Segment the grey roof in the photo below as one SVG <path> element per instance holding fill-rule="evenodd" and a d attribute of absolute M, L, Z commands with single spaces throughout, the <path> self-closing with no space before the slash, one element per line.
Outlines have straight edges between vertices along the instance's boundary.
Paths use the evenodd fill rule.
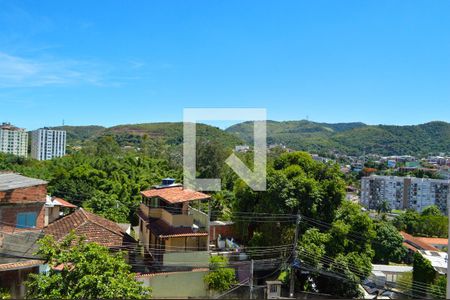
<path fill-rule="evenodd" d="M 47 184 L 47 182 L 43 180 L 26 177 L 19 174 L 13 173 L 2 173 L 4 174 L 0 174 L 0 191 L 5 191 L 20 188 L 32 187 L 33 186 Z"/>
<path fill-rule="evenodd" d="M 38 249 L 37 240 L 44 236 L 43 235 L 42 231 L 26 231 L 12 234 L 8 233 L 0 232 L 0 236 L 3 236 L 2 240 L 0 244 L 0 264 L 13 263 L 30 260 L 31 259 L 36 259 L 38 258 L 35 254 Z"/>

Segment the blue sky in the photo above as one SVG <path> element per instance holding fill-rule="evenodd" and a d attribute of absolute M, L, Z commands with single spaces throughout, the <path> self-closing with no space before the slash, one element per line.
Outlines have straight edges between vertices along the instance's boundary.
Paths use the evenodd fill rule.
<path fill-rule="evenodd" d="M 61 124 L 82 125 L 95 124 L 111 126 L 116 124 L 182 120 L 182 110 L 186 107 L 255 107 L 267 109 L 269 119 L 280 120 L 308 119 L 323 122 L 361 121 L 370 124 L 416 124 L 436 120 L 450 121 L 450 1 L 381 0 L 239 1 L 105 1 L 0 1 L 0 119 L 30 129 Z"/>

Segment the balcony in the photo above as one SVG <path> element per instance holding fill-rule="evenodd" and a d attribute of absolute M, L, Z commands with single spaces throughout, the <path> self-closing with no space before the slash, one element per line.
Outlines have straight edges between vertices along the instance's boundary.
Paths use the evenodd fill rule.
<path fill-rule="evenodd" d="M 173 214 L 169 212 L 163 208 L 148 208 L 145 204 L 141 204 L 140 207 L 141 211 L 147 216 L 153 218 L 162 219 L 168 224 L 174 227 L 191 227 L 194 223 L 194 218 L 192 215 L 184 214 Z"/>

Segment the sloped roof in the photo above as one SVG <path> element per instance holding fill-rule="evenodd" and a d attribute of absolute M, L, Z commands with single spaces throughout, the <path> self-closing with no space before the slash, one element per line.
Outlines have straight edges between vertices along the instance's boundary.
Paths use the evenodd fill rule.
<path fill-rule="evenodd" d="M 38 230 L 28 230 L 12 234 L 10 233 L 0 232 L 0 271 L 11 270 L 32 267 L 44 263 L 35 254 L 38 249 L 38 245 L 37 242 L 43 235 L 42 231 Z"/>
<path fill-rule="evenodd" d="M 77 208 L 77 206 L 61 198 L 55 197 L 53 197 L 53 200 L 56 201 L 55 205 L 59 204 L 60 206 L 68 208 Z"/>
<path fill-rule="evenodd" d="M 21 188 L 31 187 L 34 186 L 47 184 L 47 182 L 43 180 L 32 178 L 26 177 L 19 174 L 13 173 L 0 173 L 0 191 L 6 191 Z"/>
<path fill-rule="evenodd" d="M 57 220 L 44 229 L 44 233 L 52 235 L 58 240 L 64 239 L 73 229 L 77 235 L 86 236 L 86 241 L 93 242 L 109 247 L 113 247 L 122 246 L 125 240 L 132 241 L 132 238 L 122 230 L 120 226 L 114 222 L 92 213 L 88 212 L 81 208 L 76 210 L 76 211 Z"/>
<path fill-rule="evenodd" d="M 401 231 L 400 232 L 405 242 L 418 250 L 425 250 L 434 251 L 438 251 L 440 250 L 436 248 L 429 244 L 424 242 L 417 238 L 405 232 Z"/>
<path fill-rule="evenodd" d="M 425 243 L 432 245 L 440 245 L 447 246 L 448 244 L 448 239 L 444 238 L 435 238 L 421 237 L 417 237 L 417 239 Z"/>
<path fill-rule="evenodd" d="M 168 202 L 173 204 L 198 200 L 205 200 L 210 199 L 210 196 L 206 194 L 189 189 L 186 189 L 181 186 L 168 186 L 170 187 L 158 188 L 152 189 L 141 192 L 144 197 L 150 198 L 155 197 L 159 197 Z"/>

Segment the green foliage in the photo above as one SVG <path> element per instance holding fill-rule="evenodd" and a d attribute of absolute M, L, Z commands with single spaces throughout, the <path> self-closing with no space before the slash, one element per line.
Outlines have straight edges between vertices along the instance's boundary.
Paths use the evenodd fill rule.
<path fill-rule="evenodd" d="M 144 155 L 123 152 L 117 153 L 118 149 L 112 145 L 116 143 L 108 138 L 102 138 L 98 144 L 93 144 L 93 148 L 89 148 L 69 156 L 49 161 L 38 161 L 31 159 L 17 158 L 5 155 L 0 155 L 0 169 L 19 172 L 26 176 L 44 179 L 49 182 L 48 190 L 51 194 L 65 199 L 77 205 L 81 205 L 93 212 L 117 222 L 131 222 L 134 213 L 141 200 L 141 191 L 161 182 L 163 177 L 173 177 L 180 180 L 181 176 L 181 169 L 172 169 L 166 160 L 152 159 Z"/>
<path fill-rule="evenodd" d="M 432 266 L 429 260 L 423 257 L 420 253 L 416 252 L 414 255 L 413 272 L 413 284 L 414 296 L 422 298 L 426 296 L 426 293 L 422 290 L 417 285 L 421 284 L 421 286 L 429 286 L 433 283 L 436 278 L 436 272 Z"/>
<path fill-rule="evenodd" d="M 144 299 L 150 297 L 150 290 L 134 279 L 136 275 L 130 272 L 131 267 L 125 262 L 122 251 L 112 255 L 107 248 L 94 243 L 86 243 L 82 238 L 78 238 L 72 233 L 60 242 L 55 241 L 53 237 L 47 236 L 39 241 L 40 245 L 38 253 L 47 263 L 51 267 L 47 274 L 30 274 L 27 284 L 27 297 L 37 299 L 52 299 L 56 298 L 73 299 L 104 299 L 121 298 Z M 52 268 L 58 266 L 62 266 L 63 270 L 57 271 Z"/>
<path fill-rule="evenodd" d="M 228 258 L 221 256 L 212 256 L 210 259 L 210 272 L 204 276 L 204 280 L 207 285 L 209 289 L 221 292 L 225 291 L 231 288 L 232 285 L 236 283 L 235 269 L 227 267 L 228 265 Z"/>
<path fill-rule="evenodd" d="M 391 207 L 389 202 L 386 200 L 382 200 L 378 205 L 377 210 L 378 214 L 383 213 L 389 213 L 391 211 Z"/>
<path fill-rule="evenodd" d="M 426 212 L 421 215 L 417 212 L 413 210 L 409 210 L 405 213 L 398 216 L 393 220 L 393 224 L 395 225 L 398 230 L 405 231 L 410 234 L 419 236 L 434 237 L 441 237 L 446 238 L 448 235 L 448 217 L 444 216 L 439 212 L 439 215 L 434 215 L 438 212 L 433 208 L 429 208 Z"/>
<path fill-rule="evenodd" d="M 422 211 L 421 215 L 424 216 L 442 216 L 442 213 L 439 208 L 435 205 L 432 205 L 427 207 Z"/>
<path fill-rule="evenodd" d="M 389 264 L 389 262 L 401 262 L 405 256 L 407 252 L 403 244 L 403 237 L 399 233 L 395 227 L 391 224 L 387 222 L 379 222 L 375 224 L 375 229 L 376 235 L 373 241 L 372 246 L 375 252 L 374 263 L 385 264 Z"/>
<path fill-rule="evenodd" d="M 361 281 L 370 274 L 371 268 L 371 260 L 374 254 L 371 246 L 371 242 L 375 235 L 372 220 L 368 217 L 367 213 L 362 212 L 359 206 L 350 202 L 345 201 L 338 209 L 334 220 L 331 227 L 322 231 L 317 228 L 308 229 L 301 237 L 298 246 L 299 257 L 305 266 L 311 268 L 316 269 L 317 273 L 310 274 L 309 278 L 304 275 L 298 275 L 300 283 L 304 286 L 310 286 L 310 282 L 305 284 L 312 279 L 318 291 L 348 298 L 359 297 L 361 293 L 359 287 Z M 326 276 L 322 272 L 330 275 Z"/>
<path fill-rule="evenodd" d="M 446 276 L 439 276 L 431 286 L 430 289 L 433 298 L 437 298 L 446 299 L 446 290 L 447 280 Z"/>
<path fill-rule="evenodd" d="M 294 214 L 298 212 L 306 218 L 300 225 L 300 238 L 298 246 L 299 259 L 305 264 L 319 271 L 308 278 L 301 274 L 292 274 L 298 278 L 298 286 L 307 289 L 317 287 L 318 291 L 346 297 L 356 297 L 360 295 L 359 284 L 364 277 L 370 275 L 371 263 L 374 252 L 371 246 L 371 242 L 375 236 L 373 222 L 366 213 L 362 212 L 360 206 L 344 200 L 345 192 L 345 184 L 337 165 L 320 163 L 313 160 L 309 154 L 302 152 L 280 154 L 282 155 L 273 161 L 273 166 L 268 168 L 267 181 L 267 190 L 263 192 L 256 192 L 248 188 L 244 183 L 239 180 L 235 183 L 235 200 L 234 211 L 249 212 L 249 220 L 235 216 L 239 232 L 243 233 L 243 239 L 253 233 L 248 243 L 252 246 L 269 246 L 291 243 L 295 233 L 291 222 L 268 223 L 251 221 L 251 213 Z M 335 272 L 344 279 L 338 280 L 333 277 L 325 276 L 321 272 Z M 314 225 L 331 223 L 331 227 L 309 228 Z M 272 255 L 288 257 L 289 253 L 281 251 Z M 313 219 L 316 223 L 308 223 Z"/>
<path fill-rule="evenodd" d="M 2 300 L 11 299 L 11 295 L 8 289 L 0 289 L 0 299 Z"/>
<path fill-rule="evenodd" d="M 360 155 L 363 151 L 385 155 L 411 154 L 416 155 L 428 155 L 429 153 L 450 152 L 450 124 L 443 122 L 432 122 L 420 125 L 404 126 L 366 125 L 362 123 L 347 123 L 335 124 L 319 123 L 304 120 L 300 121 L 289 121 L 281 122 L 267 121 L 267 136 L 270 143 L 283 144 L 292 149 L 319 153 L 337 150 L 350 155 Z M 253 122 L 245 122 L 230 127 L 226 130 L 251 144 L 253 138 Z"/>

